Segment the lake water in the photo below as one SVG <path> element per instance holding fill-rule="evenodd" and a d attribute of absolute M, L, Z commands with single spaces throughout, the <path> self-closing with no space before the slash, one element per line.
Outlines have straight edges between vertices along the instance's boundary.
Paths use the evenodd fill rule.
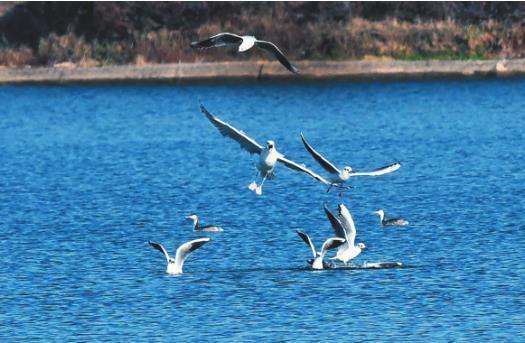
<path fill-rule="evenodd" d="M 1 341 L 44 340 L 102 340 L 241 341 L 259 339 L 272 341 L 483 340 L 525 340 L 525 227 L 523 213 L 525 206 L 525 79 L 446 80 L 170 85 L 0 86 L 0 337 Z M 369 170 L 399 160 L 403 165 L 397 172 L 378 178 L 354 178 L 343 199 L 356 219 L 357 242 L 366 242 L 367 248 L 354 262 L 402 261 L 404 269 L 311 271 L 306 268 L 310 252 L 294 231 L 298 229 L 308 232 L 318 247 L 333 233 L 321 207 L 326 204 L 335 211 L 339 197 L 309 177 L 278 166 L 275 179 L 266 182 L 263 196 L 257 197 L 246 188 L 253 179 L 255 159 L 230 140 L 222 137 L 199 111 L 199 99 L 212 112 L 263 143 L 272 138 L 286 156 L 323 173 L 303 147 L 299 135 L 302 130 L 311 144 L 339 166 L 350 165 L 356 170 Z M 165 275 L 165 257 L 148 245 L 148 239 L 163 243 L 172 253 L 180 243 L 203 236 L 211 236 L 213 240 L 188 258 L 181 276 Z M 377 207 L 410 220 L 408 227 L 382 228 L 373 212 Z M 195 234 L 185 217 L 196 211 L 204 223 L 223 225 L 224 233 Z"/>

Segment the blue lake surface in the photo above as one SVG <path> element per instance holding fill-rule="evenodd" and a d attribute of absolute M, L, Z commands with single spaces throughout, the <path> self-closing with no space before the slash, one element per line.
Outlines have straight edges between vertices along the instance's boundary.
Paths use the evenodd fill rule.
<path fill-rule="evenodd" d="M 274 341 L 398 341 L 525 340 L 525 227 L 523 213 L 525 206 L 525 79 L 446 80 L 168 85 L 0 86 L 0 341 L 45 340 L 99 340 L 244 341 L 258 339 Z M 299 135 L 302 130 L 311 144 L 339 166 L 350 165 L 355 169 L 368 170 L 399 160 L 403 166 L 396 172 L 379 178 L 354 178 L 343 200 L 357 221 L 357 242 L 366 242 L 367 248 L 354 262 L 402 261 L 404 269 L 311 271 L 306 268 L 311 253 L 294 231 L 298 229 L 308 232 L 318 247 L 333 233 L 321 207 L 325 204 L 335 210 L 340 199 L 311 178 L 278 166 L 275 179 L 266 182 L 263 196 L 257 197 L 246 188 L 253 179 L 255 158 L 239 148 L 238 144 L 221 136 L 199 111 L 199 99 L 212 112 L 263 143 L 272 138 L 285 156 L 323 173 L 303 147 Z M 179 244 L 206 235 L 213 240 L 188 258 L 181 276 L 165 275 L 165 257 L 148 245 L 148 239 L 163 243 L 172 253 Z M 377 207 L 410 220 L 408 227 L 382 228 L 373 212 Z M 186 216 L 197 211 L 203 223 L 223 225 L 224 233 L 195 234 Z"/>

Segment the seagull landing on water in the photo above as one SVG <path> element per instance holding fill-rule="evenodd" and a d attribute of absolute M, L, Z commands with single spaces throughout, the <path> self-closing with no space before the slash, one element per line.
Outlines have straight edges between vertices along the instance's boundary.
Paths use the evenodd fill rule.
<path fill-rule="evenodd" d="M 158 250 L 163 253 L 168 263 L 166 271 L 169 274 L 182 274 L 183 270 L 183 265 L 186 259 L 190 253 L 199 248 L 205 244 L 210 241 L 210 238 L 206 237 L 190 241 L 183 244 L 176 250 L 175 258 L 169 256 L 165 248 L 160 244 L 153 241 L 148 242 L 152 247 Z"/>
<path fill-rule="evenodd" d="M 212 232 L 223 231 L 223 228 L 218 226 L 209 225 L 205 226 L 200 225 L 198 216 L 195 214 L 193 214 L 185 218 L 193 220 L 193 230 L 196 231 L 201 231 Z"/>
<path fill-rule="evenodd" d="M 262 195 L 262 187 L 266 179 L 273 177 L 275 167 L 278 161 L 293 170 L 302 172 L 327 185 L 331 184 L 320 176 L 303 166 L 286 158 L 276 150 L 275 143 L 271 140 L 267 141 L 266 147 L 264 147 L 248 136 L 243 132 L 237 129 L 213 115 L 201 104 L 200 109 L 223 136 L 226 136 L 238 142 L 242 148 L 252 154 L 259 154 L 259 162 L 256 164 L 257 174 L 262 177 L 261 185 L 257 185 L 255 180 L 247 187 L 258 195 Z"/>
<path fill-rule="evenodd" d="M 404 226 L 409 224 L 410 223 L 406 220 L 402 218 L 393 218 L 387 219 L 386 220 L 384 210 L 380 209 L 374 212 L 374 213 L 378 215 L 380 218 L 381 224 L 384 226 Z"/>
<path fill-rule="evenodd" d="M 325 205 L 324 210 L 335 232 L 337 237 L 344 238 L 346 242 L 338 248 L 336 257 L 329 259 L 342 262 L 346 265 L 350 261 L 358 256 L 366 246 L 363 242 L 355 245 L 356 231 L 355 225 L 352 216 L 344 204 L 340 204 L 338 208 L 339 210 L 339 218 L 336 218 Z"/>
<path fill-rule="evenodd" d="M 398 162 L 379 168 L 370 172 L 355 172 L 350 166 L 346 166 L 341 170 L 339 169 L 332 163 L 324 157 L 309 145 L 304 136 L 301 132 L 301 138 L 304 145 L 306 149 L 312 156 L 330 175 L 328 180 L 330 183 L 328 190 L 329 191 L 332 185 L 341 185 L 343 184 L 352 177 L 357 176 L 378 176 L 393 172 L 400 168 L 400 163 Z"/>
<path fill-rule="evenodd" d="M 312 268 L 318 270 L 327 269 L 332 266 L 324 261 L 324 257 L 328 250 L 337 248 L 342 245 L 346 241 L 342 238 L 336 237 L 327 239 L 322 246 L 321 251 L 317 252 L 313 243 L 309 236 L 305 233 L 300 231 L 296 231 L 302 240 L 309 246 L 311 250 L 313 255 L 313 259 L 308 261 Z"/>
<path fill-rule="evenodd" d="M 191 48 L 198 48 L 202 49 L 214 47 L 219 47 L 231 45 L 238 45 L 238 51 L 243 52 L 248 50 L 254 46 L 256 46 L 273 54 L 283 66 L 293 73 L 299 73 L 299 71 L 296 67 L 292 65 L 278 47 L 274 44 L 270 42 L 257 39 L 253 36 L 246 35 L 242 36 L 230 33 L 220 33 L 207 39 L 197 42 L 191 42 Z"/>

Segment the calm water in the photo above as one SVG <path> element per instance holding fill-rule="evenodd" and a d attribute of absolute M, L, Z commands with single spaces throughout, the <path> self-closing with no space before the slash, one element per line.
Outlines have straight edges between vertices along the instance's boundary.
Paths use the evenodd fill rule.
<path fill-rule="evenodd" d="M 352 340 L 459 340 L 525 340 L 525 226 L 522 212 L 525 207 L 525 79 L 460 80 L 285 84 L 101 86 L 40 86 L 0 87 L 0 340 L 193 340 Z M 401 170 L 380 178 L 355 178 L 344 200 L 354 215 L 358 231 L 357 242 L 365 242 L 369 248 L 354 262 L 402 261 L 407 268 L 383 270 L 311 271 L 304 269 L 311 253 L 295 233 L 296 228 L 308 232 L 318 246 L 332 233 L 321 207 L 325 203 L 335 210 L 339 198 L 309 177 L 278 167 L 277 178 L 266 183 L 263 197 L 257 197 L 246 188 L 254 176 L 253 159 L 235 143 L 222 137 L 198 110 L 199 99 L 214 113 L 262 142 L 274 138 L 278 148 L 290 158 L 321 171 L 302 146 L 299 136 L 301 129 L 312 145 L 338 164 L 365 170 L 400 160 Z M 225 232 L 212 234 L 212 241 L 188 258 L 183 276 L 166 276 L 164 257 L 146 243 L 151 239 L 162 243 L 172 251 L 181 243 L 204 235 L 193 233 L 185 215 L 198 212 L 204 223 L 223 225 Z M 382 229 L 372 212 L 382 206 L 388 214 L 405 216 L 411 223 L 409 227 Z"/>

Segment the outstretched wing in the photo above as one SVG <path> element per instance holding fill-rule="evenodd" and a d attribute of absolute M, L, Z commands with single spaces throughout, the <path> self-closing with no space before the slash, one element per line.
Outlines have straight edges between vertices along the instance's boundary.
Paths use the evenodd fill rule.
<path fill-rule="evenodd" d="M 346 238 L 350 246 L 353 247 L 355 242 L 356 234 L 356 228 L 351 214 L 348 210 L 344 204 L 340 204 L 340 218 L 339 216 L 340 221 L 343 225 L 346 234 Z"/>
<path fill-rule="evenodd" d="M 243 38 L 237 34 L 227 33 L 220 33 L 209 38 L 198 42 L 192 42 L 191 45 L 192 48 L 198 48 L 202 49 L 205 48 L 218 47 L 230 45 L 237 45 L 242 43 Z"/>
<path fill-rule="evenodd" d="M 314 258 L 318 257 L 313 243 L 309 236 L 305 233 L 298 230 L 296 232 L 305 243 L 310 247 Z"/>
<path fill-rule="evenodd" d="M 178 248 L 176 252 L 175 261 L 176 265 L 182 268 L 182 266 L 185 260 L 189 255 L 190 253 L 199 248 L 211 240 L 209 237 L 203 237 L 205 238 L 201 238 L 187 242 L 183 244 Z"/>
<path fill-rule="evenodd" d="M 285 158 L 281 155 L 282 156 L 278 156 L 278 161 L 282 163 L 287 167 L 293 170 L 299 171 L 305 173 L 309 175 L 318 181 L 319 181 L 327 185 L 331 185 L 331 183 L 322 177 L 304 166 Z"/>
<path fill-rule="evenodd" d="M 341 222 L 330 212 L 326 206 L 324 206 L 324 210 L 326 215 L 330 222 L 335 232 L 336 236 L 340 238 L 347 239 L 345 230 Z"/>
<path fill-rule="evenodd" d="M 169 255 L 165 249 L 162 245 L 156 242 L 150 240 L 150 241 L 147 242 L 154 248 L 158 250 L 163 253 L 167 261 L 168 263 L 169 261 Z"/>
<path fill-rule="evenodd" d="M 271 53 L 278 59 L 283 66 L 293 73 L 299 73 L 299 69 L 292 65 L 279 48 L 274 44 L 268 41 L 256 40 L 255 44 L 260 48 L 270 52 Z"/>
<path fill-rule="evenodd" d="M 337 248 L 343 244 L 345 243 L 345 239 L 338 237 L 333 237 L 335 238 L 330 238 L 325 241 L 322 247 L 321 252 L 321 258 L 324 258 L 324 256 L 328 250 L 331 250 Z"/>
<path fill-rule="evenodd" d="M 381 167 L 370 172 L 354 172 L 350 173 L 350 176 L 378 176 L 393 172 L 400 168 L 400 166 L 401 166 L 399 162 L 395 162 L 395 163 L 382 167 Z"/>
<path fill-rule="evenodd" d="M 307 150 L 312 156 L 324 169 L 330 173 L 335 174 L 339 174 L 340 172 L 333 164 L 320 154 L 308 144 L 302 132 L 301 134 L 301 138 L 304 145 Z"/>
<path fill-rule="evenodd" d="M 229 124 L 221 120 L 212 114 L 201 104 L 200 107 L 201 110 L 215 127 L 216 127 L 223 136 L 228 137 L 234 140 L 240 144 L 242 148 L 249 152 L 251 154 L 257 153 L 258 154 L 262 151 L 263 147 L 254 140 L 245 134 L 241 131 L 235 128 Z"/>

